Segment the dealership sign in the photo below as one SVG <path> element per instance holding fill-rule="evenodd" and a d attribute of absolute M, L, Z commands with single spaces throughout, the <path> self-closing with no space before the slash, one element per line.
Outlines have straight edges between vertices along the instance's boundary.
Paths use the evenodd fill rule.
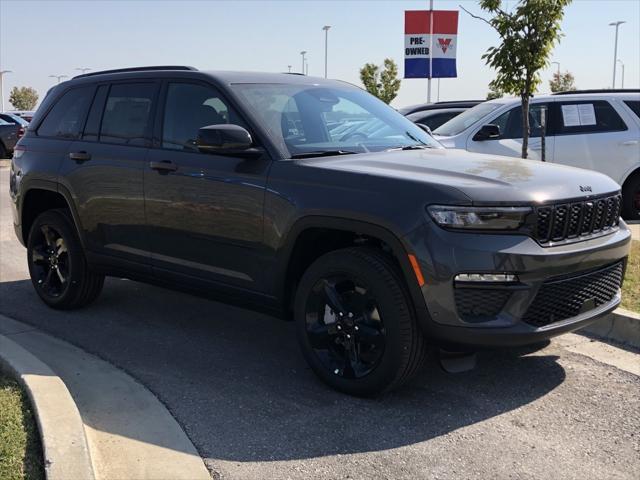
<path fill-rule="evenodd" d="M 422 11 L 405 11 L 405 78 L 440 78 L 457 76 L 456 63 L 458 11 L 445 11 L 426 10 Z"/>

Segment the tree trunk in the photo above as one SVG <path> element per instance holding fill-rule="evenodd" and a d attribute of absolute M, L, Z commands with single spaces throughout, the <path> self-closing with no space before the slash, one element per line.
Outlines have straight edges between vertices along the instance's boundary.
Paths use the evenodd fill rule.
<path fill-rule="evenodd" d="M 525 92 L 521 97 L 522 115 L 522 132 L 523 136 L 522 143 L 522 150 L 521 157 L 525 160 L 528 156 L 528 144 L 530 132 L 529 117 L 529 106 L 530 98 L 529 94 Z"/>

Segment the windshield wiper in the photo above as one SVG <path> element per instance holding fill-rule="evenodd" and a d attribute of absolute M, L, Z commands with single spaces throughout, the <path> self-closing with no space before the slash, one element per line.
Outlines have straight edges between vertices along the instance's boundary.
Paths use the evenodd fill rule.
<path fill-rule="evenodd" d="M 291 158 L 293 159 L 312 158 L 317 157 L 334 156 L 354 154 L 359 153 L 357 152 L 342 150 L 323 150 L 321 151 L 316 151 L 297 153 L 292 155 Z"/>
<path fill-rule="evenodd" d="M 416 145 L 411 145 L 401 146 L 390 148 L 384 151 L 386 151 L 415 150 L 419 150 L 433 148 L 435 147 L 423 144 L 414 144 Z"/>

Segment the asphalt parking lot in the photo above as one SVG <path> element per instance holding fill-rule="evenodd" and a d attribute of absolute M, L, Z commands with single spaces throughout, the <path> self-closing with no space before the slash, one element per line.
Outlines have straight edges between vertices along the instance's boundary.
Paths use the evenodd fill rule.
<path fill-rule="evenodd" d="M 82 311 L 62 312 L 49 310 L 39 301 L 28 279 L 24 249 L 13 236 L 8 200 L 8 169 L 0 166 L 0 313 L 30 324 L 70 342 L 109 361 L 131 374 L 157 395 L 187 432 L 215 478 L 231 479 L 262 478 L 435 478 L 439 479 L 490 478 L 636 479 L 640 466 L 640 378 L 570 351 L 555 341 L 540 348 L 481 353 L 477 369 L 458 375 L 444 374 L 433 360 L 409 387 L 375 400 L 354 399 L 332 391 L 316 380 L 297 349 L 292 325 L 258 313 L 122 279 L 109 279 L 99 300 Z"/>

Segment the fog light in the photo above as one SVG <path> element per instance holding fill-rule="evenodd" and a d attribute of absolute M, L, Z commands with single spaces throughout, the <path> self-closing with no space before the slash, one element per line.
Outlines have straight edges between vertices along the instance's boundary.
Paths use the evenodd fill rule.
<path fill-rule="evenodd" d="M 498 283 L 517 282 L 519 281 L 517 275 L 513 274 L 487 273 L 488 274 L 470 273 L 466 273 L 464 274 L 459 274 L 454 277 L 456 282 L 489 282 Z"/>

